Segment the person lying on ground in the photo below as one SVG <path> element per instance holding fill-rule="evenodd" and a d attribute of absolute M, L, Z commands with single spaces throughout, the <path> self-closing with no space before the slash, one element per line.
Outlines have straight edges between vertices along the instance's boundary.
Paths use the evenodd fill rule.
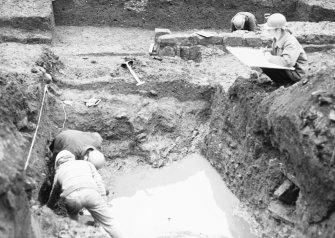
<path fill-rule="evenodd" d="M 255 17 L 252 13 L 248 12 L 239 12 L 232 18 L 231 23 L 231 32 L 238 30 L 256 31 L 257 23 L 257 21 Z"/>
<path fill-rule="evenodd" d="M 279 85 L 290 85 L 301 80 L 306 73 L 307 63 L 307 56 L 303 48 L 295 37 L 291 33 L 286 27 L 286 20 L 285 16 L 279 13 L 275 13 L 268 18 L 267 22 L 264 26 L 265 34 L 273 38 L 272 47 L 271 51 L 264 51 L 265 55 L 269 62 L 282 66 L 290 68 L 291 67 L 295 68 L 293 70 L 285 69 L 280 69 L 262 68 L 264 74 L 265 74 L 275 83 Z"/>
<path fill-rule="evenodd" d="M 96 148 L 100 148 L 103 138 L 96 132 L 85 132 L 77 130 L 65 130 L 58 134 L 55 138 L 50 147 L 50 149 L 53 153 L 53 160 L 54 162 L 58 153 L 63 150 L 67 150 L 74 154 L 77 160 L 86 160 L 92 162 L 95 166 L 98 169 L 102 168 L 105 163 L 105 156 Z"/>
<path fill-rule="evenodd" d="M 75 160 L 75 155 L 65 149 L 64 151 L 59 152 L 55 161 L 55 168 L 56 172 L 50 196 L 48 201 L 47 206 L 53 209 L 60 197 L 64 198 L 65 202 L 65 206 L 68 214 L 71 219 L 78 220 L 80 210 L 86 208 L 90 213 L 96 222 L 102 225 L 102 226 L 110 236 L 116 238 L 121 237 L 119 233 L 115 227 L 111 211 L 107 204 L 106 190 L 102 179 L 100 175 L 93 164 L 87 161 L 81 160 Z"/>

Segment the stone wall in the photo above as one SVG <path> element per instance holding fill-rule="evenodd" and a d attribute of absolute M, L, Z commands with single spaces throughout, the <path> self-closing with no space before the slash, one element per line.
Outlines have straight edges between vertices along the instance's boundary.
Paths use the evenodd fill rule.
<path fill-rule="evenodd" d="M 167 29 L 155 29 L 155 42 L 154 51 L 161 56 L 178 56 L 186 60 L 190 60 L 201 61 L 201 51 L 199 46 L 217 45 L 239 47 L 253 47 L 257 48 L 262 47 L 271 47 L 271 39 L 262 34 L 260 27 L 256 32 L 241 31 L 229 32 L 200 31 L 192 33 L 171 33 L 171 31 Z M 321 22 L 317 23 L 309 22 L 288 22 L 288 28 L 290 29 L 307 51 L 316 51 L 327 50 L 331 48 L 335 48 L 335 34 L 333 30 L 335 27 L 335 22 Z"/>

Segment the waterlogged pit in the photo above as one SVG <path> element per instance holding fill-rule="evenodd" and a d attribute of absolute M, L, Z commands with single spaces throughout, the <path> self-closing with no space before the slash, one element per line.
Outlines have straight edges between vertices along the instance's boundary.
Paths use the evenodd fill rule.
<path fill-rule="evenodd" d="M 56 27 L 55 41 L 51 49 L 65 65 L 53 75 L 55 82 L 54 88 L 56 95 L 51 119 L 57 128 L 52 134 L 57 134 L 61 128 L 100 132 L 104 140 L 101 150 L 106 156 L 108 166 L 102 169 L 101 173 L 110 193 L 109 201 L 113 208 L 116 225 L 120 226 L 126 237 L 132 238 L 177 237 L 222 237 L 243 238 L 255 237 L 250 231 L 249 225 L 243 218 L 233 215 L 235 208 L 239 206 L 238 200 L 229 191 L 220 177 L 204 158 L 200 156 L 202 144 L 207 133 L 213 93 L 218 84 L 227 89 L 238 75 L 248 75 L 250 70 L 240 64 L 238 60 L 225 52 L 219 47 L 203 47 L 203 58 L 201 63 L 187 61 L 174 57 L 165 57 L 158 60 L 148 55 L 147 51 L 154 36 L 152 31 L 134 29 L 86 27 Z M 133 69 L 145 84 L 137 86 L 129 72 L 121 67 L 121 63 L 130 58 L 134 61 Z M 84 102 L 91 98 L 102 99 L 97 106 L 87 107 Z M 90 217 L 80 217 L 84 221 L 93 219 Z M 79 234 L 78 229 L 73 229 Z"/>
<path fill-rule="evenodd" d="M 190 154 L 181 161 L 175 162 L 160 169 L 155 169 L 145 165 L 141 165 L 133 168 L 114 172 L 115 166 L 110 162 L 101 172 L 108 188 L 114 193 L 109 199 L 109 203 L 112 207 L 117 224 L 124 233 L 125 237 L 140 238 L 186 237 L 211 238 L 255 238 L 256 236 L 251 233 L 249 225 L 244 219 L 234 214 L 239 205 L 239 201 L 230 191 L 215 170 L 204 157 L 198 154 Z"/>

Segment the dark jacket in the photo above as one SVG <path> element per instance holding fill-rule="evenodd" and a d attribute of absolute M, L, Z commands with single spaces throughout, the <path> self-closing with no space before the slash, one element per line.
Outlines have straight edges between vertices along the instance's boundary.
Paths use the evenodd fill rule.
<path fill-rule="evenodd" d="M 97 133 L 85 132 L 77 130 L 66 130 L 57 135 L 55 138 L 51 149 L 53 153 L 53 157 L 55 158 L 59 152 L 63 150 L 67 150 L 74 154 L 77 159 L 82 159 L 86 153 L 88 149 L 95 149 L 100 147 L 102 143 L 102 137 Z"/>

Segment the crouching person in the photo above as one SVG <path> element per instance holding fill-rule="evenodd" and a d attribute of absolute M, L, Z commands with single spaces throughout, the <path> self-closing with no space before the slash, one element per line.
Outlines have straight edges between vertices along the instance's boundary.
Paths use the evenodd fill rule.
<path fill-rule="evenodd" d="M 81 160 L 75 160 L 75 157 L 70 151 L 64 150 L 59 152 L 55 160 L 55 167 L 56 173 L 55 175 L 51 193 L 47 205 L 48 207 L 53 208 L 55 204 L 59 199 L 60 197 L 64 198 L 66 207 L 68 214 L 71 219 L 78 220 L 80 210 L 86 208 L 90 213 L 96 222 L 102 225 L 102 226 L 109 235 L 114 238 L 118 238 L 122 237 L 114 226 L 111 211 L 107 204 L 106 192 L 104 184 L 100 175 L 93 164 L 87 161 Z"/>
<path fill-rule="evenodd" d="M 264 27 L 264 30 L 267 35 L 273 38 L 273 40 L 271 52 L 265 52 L 265 55 L 269 62 L 282 66 L 287 67 L 292 67 L 295 69 L 278 69 L 262 68 L 264 73 L 271 78 L 272 81 L 279 85 L 289 85 L 299 81 L 304 77 L 306 73 L 307 64 L 307 57 L 305 52 L 303 48 L 295 37 L 291 33 L 286 27 L 286 20 L 285 16 L 279 13 L 275 13 L 270 16 L 267 21 Z"/>

